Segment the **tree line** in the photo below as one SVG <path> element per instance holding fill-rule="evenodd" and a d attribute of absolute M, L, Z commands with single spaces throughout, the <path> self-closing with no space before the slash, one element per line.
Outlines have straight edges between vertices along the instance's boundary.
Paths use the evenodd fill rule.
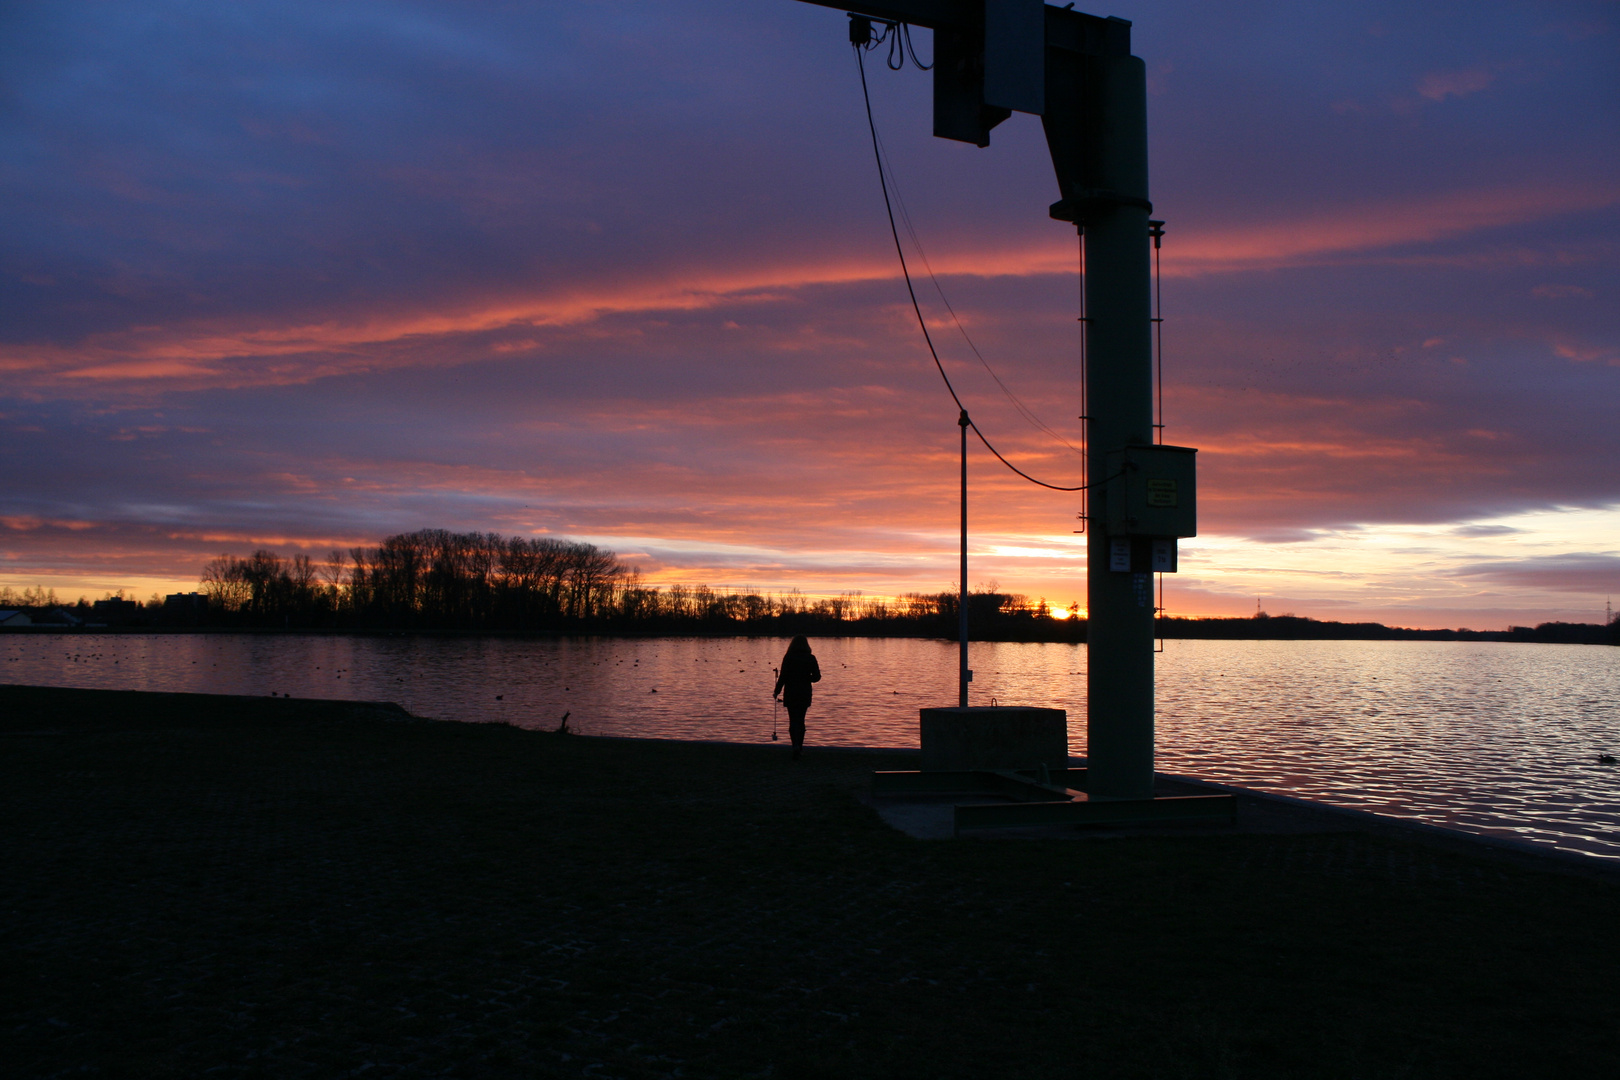
<path fill-rule="evenodd" d="M 487 631 L 810 633 L 955 636 L 959 601 L 956 592 L 913 593 L 891 600 L 850 593 L 812 599 L 796 592 L 718 590 L 705 585 L 650 586 L 611 551 L 580 541 L 421 529 L 385 538 L 380 544 L 335 551 L 323 562 L 261 549 L 246 557 L 224 554 L 206 564 L 200 582 L 210 624 L 219 626 Z M 1078 628 L 1055 618 L 1046 602 L 990 589 L 969 594 L 970 633 L 1017 638 L 1070 640 Z"/>
<path fill-rule="evenodd" d="M 376 545 L 333 551 L 325 561 L 260 549 L 245 557 L 223 554 L 206 563 L 198 593 L 157 597 L 144 604 L 118 596 L 63 606 L 53 590 L 0 588 L 0 608 L 32 612 L 35 625 L 155 625 L 251 628 L 512 632 L 790 634 L 957 637 L 959 597 L 955 590 L 879 599 L 852 592 L 816 599 L 789 591 L 718 590 L 705 585 L 650 586 L 611 551 L 580 541 L 430 529 L 390 536 Z M 1608 625 L 1554 622 L 1499 631 L 1397 628 L 1371 622 L 1344 623 L 1262 613 L 1250 618 L 1160 618 L 1156 625 L 1163 638 L 1434 640 L 1493 640 L 1620 645 L 1620 618 Z M 1056 618 L 1045 600 L 1001 592 L 993 586 L 969 593 L 969 637 L 978 640 L 1084 642 L 1085 618 Z"/>

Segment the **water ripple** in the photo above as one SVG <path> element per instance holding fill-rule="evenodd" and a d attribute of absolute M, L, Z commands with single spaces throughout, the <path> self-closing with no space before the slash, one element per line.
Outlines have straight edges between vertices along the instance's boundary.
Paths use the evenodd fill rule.
<path fill-rule="evenodd" d="M 1158 765 L 1162 769 L 1455 827 L 1521 838 L 1604 857 L 1620 857 L 1620 767 L 1598 765 L 1599 752 L 1620 752 L 1620 648 L 1515 643 L 1170 641 L 1158 660 Z M 52 685 L 393 700 L 420 715 L 467 721 L 499 720 L 527 727 L 553 727 L 566 709 L 573 729 L 592 733 L 769 742 L 773 718 L 771 687 L 785 642 L 777 638 L 518 639 L 241 635 L 9 635 L 0 639 L 0 681 Z M 916 746 L 918 707 L 954 703 L 956 647 L 947 641 L 835 638 L 814 643 L 825 675 L 810 715 L 810 741 L 836 745 Z M 1072 750 L 1084 754 L 1085 650 L 1069 644 L 973 644 L 973 702 L 1056 706 L 1069 710 Z M 775 718 L 785 740 L 786 715 Z"/>

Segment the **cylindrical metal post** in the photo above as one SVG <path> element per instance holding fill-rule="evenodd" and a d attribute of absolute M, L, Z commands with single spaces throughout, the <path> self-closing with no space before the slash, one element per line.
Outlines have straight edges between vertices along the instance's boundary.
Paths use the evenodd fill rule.
<path fill-rule="evenodd" d="M 969 699 L 968 632 L 968 548 L 967 493 L 967 435 L 970 421 L 965 409 L 960 412 L 959 421 L 961 444 L 960 537 L 959 632 L 959 707 L 967 708 Z"/>
<path fill-rule="evenodd" d="M 1090 110 L 1097 138 L 1097 190 L 1106 193 L 1085 217 L 1087 381 L 1091 521 L 1088 531 L 1088 795 L 1103 799 L 1152 798 L 1154 766 L 1154 672 L 1151 574 L 1111 570 L 1106 507 L 1110 483 L 1109 454 L 1126 446 L 1153 443 L 1150 256 L 1148 227 L 1145 69 L 1139 57 L 1096 57 L 1098 98 Z"/>

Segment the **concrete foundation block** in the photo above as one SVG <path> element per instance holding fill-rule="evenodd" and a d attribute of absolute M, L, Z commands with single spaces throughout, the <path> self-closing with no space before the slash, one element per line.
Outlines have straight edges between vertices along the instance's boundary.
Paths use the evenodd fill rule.
<path fill-rule="evenodd" d="M 981 769 L 1035 769 L 1044 764 L 1048 769 L 1068 768 L 1066 711 L 1057 708 L 988 706 L 920 709 L 922 771 L 947 771 Z"/>

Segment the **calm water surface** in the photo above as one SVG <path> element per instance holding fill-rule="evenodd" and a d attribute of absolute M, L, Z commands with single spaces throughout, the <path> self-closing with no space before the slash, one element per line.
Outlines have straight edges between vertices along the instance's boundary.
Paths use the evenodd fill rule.
<path fill-rule="evenodd" d="M 1620 753 L 1620 648 L 1510 643 L 1170 641 L 1158 660 L 1158 761 L 1160 769 L 1483 832 L 1506 834 L 1605 857 L 1620 858 L 1620 767 L 1598 765 L 1599 752 Z M 0 681 L 44 685 L 390 700 L 421 716 L 551 729 L 566 709 L 573 729 L 592 734 L 769 742 L 773 723 L 772 687 L 785 639 L 712 638 L 516 640 L 512 639 L 239 635 L 10 635 L 0 637 Z M 812 744 L 916 746 L 918 707 L 954 703 L 956 650 L 949 642 L 909 639 L 827 638 L 813 642 L 824 673 L 808 720 Z M 1045 705 L 1069 710 L 1072 752 L 1084 755 L 1084 647 L 1055 644 L 986 643 L 971 645 L 974 703 Z"/>

